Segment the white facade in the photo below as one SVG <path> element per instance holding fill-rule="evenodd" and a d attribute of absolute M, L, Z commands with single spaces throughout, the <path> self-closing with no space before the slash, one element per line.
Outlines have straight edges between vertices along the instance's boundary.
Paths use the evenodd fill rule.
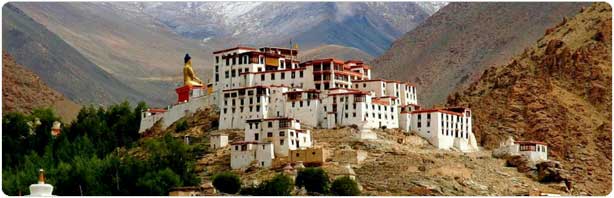
<path fill-rule="evenodd" d="M 210 136 L 210 146 L 212 150 L 214 150 L 225 147 L 228 145 L 228 135 L 222 134 L 216 134 Z"/>
<path fill-rule="evenodd" d="M 308 148 L 312 146 L 310 130 L 302 130 L 300 124 L 297 120 L 290 118 L 271 118 L 269 119 L 263 119 L 247 120 L 247 124 L 245 126 L 245 141 L 264 142 L 269 142 L 273 143 L 276 156 L 287 156 L 290 150 L 295 150 L 299 148 Z"/>
<path fill-rule="evenodd" d="M 516 152 L 517 150 L 520 155 L 522 155 L 526 156 L 529 160 L 538 162 L 541 161 L 547 161 L 548 159 L 548 151 L 547 144 L 542 142 L 530 141 L 516 141 L 514 145 Z"/>
<path fill-rule="evenodd" d="M 437 148 L 442 149 L 451 149 L 453 148 L 465 152 L 477 151 L 478 149 L 474 134 L 472 133 L 471 118 L 470 110 L 466 108 L 457 108 L 453 109 L 433 109 L 413 111 L 411 114 L 411 130 L 416 131 L 418 135 L 426 139 Z"/>
<path fill-rule="evenodd" d="M 310 148 L 312 145 L 311 134 L 309 130 L 301 129 L 301 125 L 297 120 L 290 118 L 269 118 L 267 119 L 256 119 L 246 120 L 244 135 L 244 141 L 232 143 L 231 162 L 231 168 L 236 169 L 249 167 L 254 161 L 258 164 L 257 167 L 270 167 L 275 157 L 287 157 L 291 150 Z"/>
<path fill-rule="evenodd" d="M 236 142 L 231 144 L 231 168 L 236 169 L 247 168 L 253 163 L 255 163 L 256 167 L 261 167 L 266 168 L 271 167 L 274 158 L 273 145 L 272 143 L 260 142 Z"/>
<path fill-rule="evenodd" d="M 190 96 L 189 100 L 181 102 L 171 105 L 164 109 L 149 109 L 141 113 L 141 120 L 140 124 L 139 133 L 141 133 L 150 128 L 158 121 L 162 118 L 162 127 L 166 128 L 176 121 L 185 116 L 191 113 L 195 112 L 199 109 L 204 108 L 210 106 L 215 103 L 212 95 L 205 95 L 205 90 L 195 89 Z"/>
<path fill-rule="evenodd" d="M 380 128 L 384 127 L 391 128 L 398 128 L 398 108 L 395 100 L 375 99 L 367 92 L 351 89 L 335 89 L 330 91 L 326 98 L 322 100 L 324 110 L 326 113 L 325 122 L 325 128 L 331 128 L 339 126 L 357 125 L 361 125 L 367 128 Z"/>

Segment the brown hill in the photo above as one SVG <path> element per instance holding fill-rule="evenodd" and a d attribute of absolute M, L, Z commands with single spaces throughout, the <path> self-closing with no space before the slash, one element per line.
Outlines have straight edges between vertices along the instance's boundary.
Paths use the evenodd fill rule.
<path fill-rule="evenodd" d="M 474 111 L 474 133 L 483 146 L 490 148 L 497 147 L 502 139 L 510 135 L 518 139 L 543 141 L 549 144 L 549 158 L 562 161 L 564 169 L 569 170 L 574 180 L 575 193 L 584 192 L 595 195 L 607 195 L 611 189 L 611 150 L 612 132 L 611 113 L 612 97 L 611 82 L 612 78 L 611 7 L 605 3 L 598 3 L 583 10 L 570 20 L 566 20 L 546 31 L 544 36 L 532 47 L 528 48 L 508 65 L 491 68 L 483 72 L 482 76 L 467 89 L 448 98 L 448 105 L 469 105 Z"/>
<path fill-rule="evenodd" d="M 30 113 L 34 108 L 51 107 L 61 116 L 64 122 L 71 121 L 78 113 L 80 106 L 66 98 L 60 93 L 50 88 L 35 74 L 21 65 L 17 64 L 13 58 L 7 53 L 3 52 L 2 67 L 2 105 L 3 112 L 13 112 Z"/>
<path fill-rule="evenodd" d="M 459 87 L 475 80 L 483 70 L 490 66 L 507 63 L 512 56 L 520 53 L 522 49 L 529 45 L 540 37 L 546 29 L 553 26 L 566 16 L 572 16 L 579 11 L 581 6 L 589 4 L 581 3 L 521 3 L 517 2 L 505 3 L 501 2 L 493 3 L 476 2 L 472 3 L 466 3 L 454 2 L 441 9 L 422 24 L 393 43 L 391 47 L 386 53 L 374 60 L 371 64 L 382 69 L 375 70 L 374 76 L 409 81 L 417 83 L 420 90 L 419 101 L 427 106 L 444 103 L 447 95 Z"/>
<path fill-rule="evenodd" d="M 357 60 L 368 61 L 372 59 L 373 57 L 367 53 L 360 50 L 360 49 L 338 45 L 325 45 L 307 50 L 299 53 L 299 59 L 302 61 L 325 58 L 336 58 L 344 60 Z"/>

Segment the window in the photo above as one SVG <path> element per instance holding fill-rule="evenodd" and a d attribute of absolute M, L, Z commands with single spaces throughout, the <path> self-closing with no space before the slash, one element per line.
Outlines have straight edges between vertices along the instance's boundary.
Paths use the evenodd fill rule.
<path fill-rule="evenodd" d="M 272 128 L 273 125 L 272 122 L 268 122 L 268 127 L 271 128 Z"/>
<path fill-rule="evenodd" d="M 284 140 L 282 138 L 280 141 L 280 145 L 284 146 L 282 145 L 284 145 Z"/>
<path fill-rule="evenodd" d="M 226 66 L 230 65 L 229 61 L 230 61 L 228 57 L 224 60 L 226 60 L 226 65 L 225 63 Z"/>
<path fill-rule="evenodd" d="M 279 134 L 280 138 L 281 137 L 285 136 L 285 132 L 284 131 L 280 131 Z"/>
<path fill-rule="evenodd" d="M 261 81 L 265 81 L 265 75 L 263 74 L 261 74 Z"/>
<path fill-rule="evenodd" d="M 272 132 L 268 132 L 267 135 L 267 137 L 272 137 L 273 135 L 273 133 Z"/>
<path fill-rule="evenodd" d="M 257 134 L 254 134 L 254 138 L 257 142 L 259 139 L 259 134 L 255 133 Z"/>
<path fill-rule="evenodd" d="M 303 76 L 303 71 L 299 71 L 299 77 L 302 78 Z"/>
<path fill-rule="evenodd" d="M 275 73 L 271 73 L 271 74 L 270 77 L 271 75 L 271 80 L 275 80 Z"/>
<path fill-rule="evenodd" d="M 215 56 L 216 62 L 217 63 L 219 63 L 219 56 Z"/>
<path fill-rule="evenodd" d="M 295 71 L 291 72 L 291 78 L 294 79 L 295 77 L 295 72 L 293 72 Z"/>
<path fill-rule="evenodd" d="M 285 79 L 285 72 L 282 72 L 281 75 L 281 79 Z"/>
<path fill-rule="evenodd" d="M 225 78 L 229 78 L 229 71 L 225 71 Z"/>

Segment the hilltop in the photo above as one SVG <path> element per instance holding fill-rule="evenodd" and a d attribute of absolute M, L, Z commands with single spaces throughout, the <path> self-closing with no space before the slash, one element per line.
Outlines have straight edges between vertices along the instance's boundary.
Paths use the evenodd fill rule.
<path fill-rule="evenodd" d="M 561 161 L 563 168 L 569 170 L 574 182 L 575 194 L 606 195 L 611 191 L 612 160 L 611 149 L 612 133 L 611 112 L 612 78 L 611 7 L 605 3 L 597 3 L 584 9 L 573 18 L 567 18 L 546 31 L 542 38 L 513 59 L 512 63 L 487 69 L 478 80 L 472 83 L 469 88 L 449 96 L 448 105 L 466 105 L 471 107 L 473 111 L 474 132 L 479 142 L 488 149 L 498 147 L 499 143 L 509 135 L 518 139 L 543 141 L 549 144 L 549 158 Z"/>
<path fill-rule="evenodd" d="M 369 63 L 381 69 L 376 70 L 373 75 L 378 78 L 401 80 L 416 83 L 419 90 L 427 90 L 420 93 L 418 100 L 421 104 L 428 106 L 444 103 L 447 95 L 477 79 L 483 70 L 491 66 L 504 64 L 508 62 L 512 56 L 522 52 L 522 50 L 540 37 L 546 29 L 553 26 L 563 18 L 575 15 L 582 6 L 590 5 L 586 3 L 574 3 L 494 2 L 453 2 L 444 7 L 421 24 L 394 42 L 390 48 L 382 55 Z"/>
<path fill-rule="evenodd" d="M 65 97 L 60 93 L 50 88 L 35 74 L 21 65 L 17 64 L 13 58 L 7 53 L 3 51 L 2 58 L 2 107 L 3 112 L 10 112 L 31 113 L 32 109 L 49 107 L 55 110 L 62 118 L 64 122 L 69 122 L 77 116 L 80 106 Z"/>

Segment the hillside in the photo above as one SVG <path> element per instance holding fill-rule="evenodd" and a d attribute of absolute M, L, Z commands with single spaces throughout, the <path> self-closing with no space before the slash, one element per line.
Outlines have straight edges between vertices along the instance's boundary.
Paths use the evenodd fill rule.
<path fill-rule="evenodd" d="M 564 194 L 559 184 L 542 184 L 533 180 L 522 173 L 517 172 L 516 167 L 505 167 L 505 160 L 493 158 L 488 150 L 472 153 L 463 153 L 436 149 L 425 140 L 415 135 L 409 135 L 397 129 L 377 130 L 378 140 L 358 140 L 354 129 L 346 127 L 335 129 L 316 129 L 312 130 L 314 146 L 326 148 L 328 152 L 326 163 L 322 167 L 332 178 L 341 172 L 348 159 L 334 154 L 338 150 L 353 151 L 359 150 L 366 153 L 364 160 L 350 163 L 356 174 L 357 180 L 363 188 L 362 195 L 481 195 L 485 196 L 508 195 L 528 195 L 530 190 L 538 190 L 551 193 Z M 280 166 L 274 166 L 270 169 L 252 168 L 243 171 L 230 169 L 230 147 L 213 151 L 208 148 L 210 134 L 224 133 L 229 135 L 229 141 L 243 140 L 244 130 L 215 130 L 214 124 L 219 116 L 207 110 L 203 110 L 183 119 L 188 123 L 189 127 L 186 131 L 175 131 L 174 125 L 166 129 L 154 128 L 150 136 L 144 139 L 162 137 L 162 133 L 170 133 L 173 137 L 182 138 L 186 135 L 191 136 L 190 144 L 202 148 L 206 151 L 200 153 L 195 170 L 205 184 L 211 181 L 214 174 L 226 171 L 231 171 L 239 175 L 244 184 L 250 184 L 263 181 L 282 171 L 283 162 L 279 162 Z M 147 155 L 137 148 L 128 152 L 135 156 Z M 399 139 L 405 140 L 399 144 Z"/>
<path fill-rule="evenodd" d="M 202 40 L 207 44 L 217 43 L 226 46 L 234 47 L 238 44 L 287 46 L 290 40 L 301 45 L 302 49 L 308 49 L 328 44 L 335 44 L 357 48 L 373 55 L 379 55 L 389 47 L 391 42 L 423 21 L 446 3 L 442 2 L 294 2 L 173 2 L 154 3 L 150 2 L 127 3 L 111 3 L 117 7 L 124 10 L 149 15 L 167 26 L 176 33 L 185 37 Z"/>
<path fill-rule="evenodd" d="M 50 87 L 58 91 L 70 99 L 81 104 L 85 103 L 108 104 L 124 100 L 137 101 L 143 98 L 137 91 L 126 86 L 108 73 L 103 70 L 93 63 L 55 34 L 47 30 L 46 27 L 33 20 L 11 3 L 3 6 L 2 28 L 3 34 L 2 48 L 13 56 L 16 62 L 26 67 L 30 70 L 35 73 Z"/>
<path fill-rule="evenodd" d="M 48 87 L 38 76 L 21 65 L 17 64 L 13 58 L 8 54 L 3 51 L 2 58 L 2 112 L 14 112 L 29 113 L 35 108 L 51 107 L 61 116 L 64 122 L 73 120 L 77 116 L 80 106 L 66 98 L 60 93 Z"/>
<path fill-rule="evenodd" d="M 372 56 L 360 50 L 355 48 L 342 46 L 338 45 L 324 45 L 319 47 L 313 48 L 299 53 L 299 58 L 301 61 L 305 61 L 309 60 L 327 58 L 335 58 L 345 60 L 357 60 L 368 61 L 372 59 Z"/>
<path fill-rule="evenodd" d="M 195 70 L 203 80 L 211 77 L 211 53 L 216 47 L 202 46 L 198 40 L 185 39 L 168 30 L 165 26 L 148 16 L 136 13 L 123 11 L 107 3 L 77 2 L 19 2 L 10 4 L 20 9 L 35 21 L 43 25 L 101 69 L 142 95 L 141 99 L 156 105 L 165 105 L 174 101 L 175 97 L 174 89 L 181 80 L 181 68 L 183 64 L 183 57 L 185 53 L 190 53 L 193 59 Z"/>
<path fill-rule="evenodd" d="M 495 3 L 479 2 L 468 3 L 454 2 L 441 9 L 417 27 L 394 42 L 388 51 L 371 62 L 371 65 L 382 69 L 375 70 L 373 75 L 379 78 L 386 78 L 416 82 L 420 91 L 419 102 L 427 106 L 444 103 L 447 95 L 458 88 L 475 80 L 483 70 L 491 66 L 507 63 L 512 56 L 519 53 L 542 35 L 546 29 L 556 24 L 564 17 L 576 14 L 585 3 L 529 3 L 511 2 L 507 3 L 499 2 Z"/>
<path fill-rule="evenodd" d="M 513 136 L 517 139 L 544 141 L 549 144 L 549 158 L 561 161 L 565 169 L 569 170 L 574 182 L 575 192 L 596 195 L 607 195 L 611 189 L 612 162 L 611 147 L 612 136 L 611 109 L 612 101 L 611 76 L 612 68 L 611 7 L 605 3 L 597 3 L 583 10 L 573 18 L 566 19 L 546 31 L 545 35 L 506 65 L 490 68 L 483 72 L 479 80 L 473 83 L 465 90 L 450 96 L 447 103 L 452 106 L 467 105 L 473 109 L 474 132 L 479 142 L 487 148 L 497 147 L 501 141 L 508 136 Z"/>

